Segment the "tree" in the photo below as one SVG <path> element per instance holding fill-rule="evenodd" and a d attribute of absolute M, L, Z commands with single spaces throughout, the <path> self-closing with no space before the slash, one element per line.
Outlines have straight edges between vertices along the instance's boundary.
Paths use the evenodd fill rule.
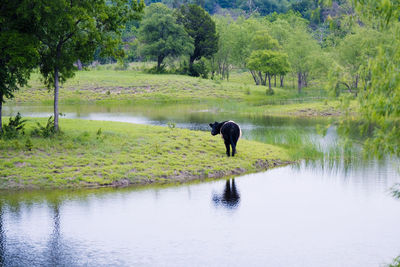
<path fill-rule="evenodd" d="M 271 77 L 274 75 L 284 74 L 287 73 L 289 67 L 287 54 L 278 51 L 266 50 L 256 50 L 252 52 L 252 53 L 247 63 L 248 68 L 252 71 L 253 77 L 257 77 L 255 79 L 259 80 L 259 83 L 256 82 L 256 84 L 266 85 L 266 81 L 268 77 L 268 94 L 273 94 L 271 83 Z"/>
<path fill-rule="evenodd" d="M 245 19 L 244 17 L 239 17 L 234 25 L 234 32 L 235 40 L 233 44 L 232 60 L 236 65 L 241 67 L 246 68 L 247 59 L 249 58 L 252 52 L 256 48 L 252 46 L 252 41 L 248 41 L 253 39 L 256 33 L 260 33 L 265 32 L 266 26 L 263 20 L 258 19 L 254 18 Z"/>
<path fill-rule="evenodd" d="M 366 137 L 365 147 L 369 154 L 374 153 L 379 156 L 383 156 L 388 154 L 400 156 L 400 125 L 399 121 L 400 111 L 400 77 L 399 73 L 400 65 L 400 22 L 399 24 L 400 15 L 399 0 L 378 1 L 368 0 L 357 0 L 356 3 L 357 10 L 360 16 L 378 22 L 379 27 L 376 27 L 383 36 L 384 41 L 377 45 L 377 52 L 373 59 L 372 57 L 359 73 L 366 78 L 362 80 L 361 89 L 357 98 L 360 108 L 359 112 L 360 117 L 357 121 L 362 134 Z M 349 129 L 351 124 L 344 128 Z M 398 197 L 398 190 L 396 194 Z"/>
<path fill-rule="evenodd" d="M 216 72 L 220 75 L 222 79 L 229 79 L 229 74 L 233 61 L 233 48 L 236 40 L 236 36 L 237 30 L 236 24 L 230 16 L 214 16 L 213 18 L 216 24 L 217 33 L 219 37 L 218 47 L 218 51 L 212 56 L 211 60 L 211 64 L 212 74 Z"/>
<path fill-rule="evenodd" d="M 176 19 L 173 14 L 172 10 L 160 3 L 151 4 L 145 11 L 145 14 L 139 29 L 139 39 L 143 46 L 142 54 L 156 60 L 157 60 L 157 70 L 161 71 L 161 65 L 164 59 L 169 56 L 179 56 L 183 54 L 188 54 L 193 52 L 193 41 L 186 32 L 183 26 L 176 23 Z"/>
<path fill-rule="evenodd" d="M 315 62 L 314 57 L 317 55 L 321 54 L 321 49 L 316 40 L 315 41 L 303 26 L 299 26 L 294 29 L 285 45 L 285 50 L 288 54 L 291 67 L 293 72 L 296 73 L 298 81 L 298 92 L 301 93 L 303 87 L 307 87 L 308 80 L 310 72 L 312 69 Z"/>
<path fill-rule="evenodd" d="M 278 62 L 276 68 L 275 75 L 279 75 L 280 81 L 280 87 L 283 87 L 284 85 L 284 78 L 286 75 L 290 70 L 290 66 L 288 56 L 286 53 L 282 52 L 281 53 L 277 60 L 278 60 Z"/>
<path fill-rule="evenodd" d="M 128 19 L 139 19 L 140 12 L 143 10 L 144 6 L 143 2 L 132 1 L 128 0 L 97 0 L 99 1 L 85 0 L 76 1 L 54 0 L 50 1 L 44 0 L 39 0 L 33 1 L 25 0 L 22 6 L 30 17 L 35 28 L 35 35 L 41 44 L 39 50 L 40 59 L 39 68 L 45 83 L 49 88 L 54 86 L 54 127 L 57 132 L 59 129 L 59 114 L 58 110 L 59 92 L 59 83 L 64 81 L 73 76 L 76 69 L 74 63 L 79 59 L 84 63 L 88 62 L 92 59 L 96 49 L 100 46 L 103 54 L 112 54 L 121 56 L 122 49 L 116 52 L 115 48 L 120 44 L 120 38 L 122 27 Z"/>
<path fill-rule="evenodd" d="M 0 73 L 0 135 L 2 132 L 2 105 L 5 101 L 5 98 L 12 98 L 15 91 L 21 86 L 26 85 L 32 70 L 36 64 L 37 54 L 36 49 L 38 44 L 32 36 L 33 27 L 26 18 L 20 13 L 23 11 L 20 7 L 21 1 L 5 1 L 0 4 L 0 66 L 1 64 Z"/>
<path fill-rule="evenodd" d="M 272 38 L 268 31 L 266 29 L 262 29 L 264 30 L 257 31 L 253 37 L 251 38 L 251 42 L 250 46 L 251 50 L 275 50 L 279 49 L 279 43 L 276 39 Z"/>
<path fill-rule="evenodd" d="M 177 21 L 184 26 L 187 33 L 193 38 L 194 42 L 194 51 L 190 54 L 189 63 L 189 68 L 192 73 L 193 71 L 193 64 L 195 60 L 199 60 L 203 57 L 208 58 L 217 52 L 218 48 L 218 37 L 216 33 L 216 27 L 214 22 L 211 18 L 209 14 L 202 8 L 197 5 L 193 4 L 187 5 L 182 5 L 177 14 Z"/>
<path fill-rule="evenodd" d="M 354 33 L 347 35 L 337 47 L 335 57 L 337 59 L 336 66 L 329 72 L 330 79 L 329 86 L 333 89 L 335 89 L 337 96 L 340 92 L 339 91 L 342 84 L 349 93 L 357 93 L 360 82 L 362 69 L 368 64 L 369 60 L 375 57 L 377 53 L 377 48 L 380 41 L 385 39 L 379 32 L 366 26 L 355 28 Z"/>

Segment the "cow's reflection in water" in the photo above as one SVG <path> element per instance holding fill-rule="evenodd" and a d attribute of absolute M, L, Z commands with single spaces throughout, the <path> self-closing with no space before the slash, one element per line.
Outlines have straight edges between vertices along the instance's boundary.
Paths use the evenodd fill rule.
<path fill-rule="evenodd" d="M 233 179 L 231 180 L 227 180 L 225 186 L 223 193 L 221 194 L 214 193 L 212 199 L 215 206 L 222 206 L 229 209 L 235 209 L 239 206 L 240 200 L 240 195 L 236 187 L 235 180 Z"/>

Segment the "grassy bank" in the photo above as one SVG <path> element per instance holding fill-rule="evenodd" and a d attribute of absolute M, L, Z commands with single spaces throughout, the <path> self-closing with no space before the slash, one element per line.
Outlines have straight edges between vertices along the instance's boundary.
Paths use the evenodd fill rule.
<path fill-rule="evenodd" d="M 77 72 L 76 76 L 65 83 L 60 90 L 60 102 L 64 104 L 76 104 L 116 102 L 124 101 L 130 103 L 134 102 L 139 103 L 153 102 L 172 103 L 207 103 L 221 107 L 226 111 L 239 111 L 252 115 L 283 115 L 307 117 L 312 116 L 334 116 L 341 115 L 338 101 L 333 100 L 327 101 L 327 94 L 324 90 L 317 88 L 306 88 L 299 95 L 296 88 L 286 88 L 274 87 L 275 95 L 266 95 L 266 86 L 255 86 L 249 73 L 239 73 L 232 75 L 231 81 L 210 80 L 180 75 L 164 74 L 165 75 L 148 74 L 137 70 L 118 71 L 106 69 L 94 70 Z M 33 74 L 29 86 L 21 89 L 9 103 L 22 104 L 40 103 L 45 104 L 52 104 L 53 98 L 52 91 L 47 89 L 41 82 L 39 74 Z"/>
<path fill-rule="evenodd" d="M 25 135 L 16 139 L 10 140 L 0 139 L 0 189 L 37 188 L 93 187 L 106 186 L 125 186 L 133 184 L 166 183 L 178 183 L 198 179 L 215 178 L 252 172 L 267 169 L 284 163 L 289 160 L 289 155 L 284 149 L 270 145 L 241 139 L 238 144 L 238 155 L 233 158 L 228 158 L 225 154 L 225 147 L 220 137 L 212 137 L 209 133 L 166 127 L 150 126 L 111 122 L 61 119 L 61 125 L 63 133 L 52 138 L 41 138 L 29 137 L 29 133 L 35 126 L 36 122 L 45 123 L 46 119 L 29 119 L 26 126 Z"/>

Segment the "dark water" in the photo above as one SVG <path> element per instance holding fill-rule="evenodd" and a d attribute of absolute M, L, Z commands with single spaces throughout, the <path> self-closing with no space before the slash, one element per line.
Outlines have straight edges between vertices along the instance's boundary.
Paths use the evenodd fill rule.
<path fill-rule="evenodd" d="M 238 177 L 234 180 L 222 180 L 171 187 L 156 187 L 137 189 L 117 189 L 45 192 L 3 193 L 0 197 L 0 265 L 9 266 L 381 266 L 391 262 L 393 258 L 400 254 L 400 201 L 392 198 L 390 188 L 400 181 L 397 159 L 367 160 L 355 155 L 352 161 L 325 159 L 274 169 L 266 172 Z M 294 131 L 303 137 L 314 141 L 326 151 L 341 140 L 332 126 L 324 137 L 316 132 L 316 121 L 295 119 L 249 118 L 225 114 L 219 110 L 202 107 L 95 107 L 79 107 L 79 112 L 72 107 L 63 107 L 68 117 L 115 120 L 165 125 L 172 121 L 179 127 L 207 130 L 207 123 L 225 116 L 238 122 L 244 127 L 245 138 L 268 141 L 288 131 Z M 26 107 L 21 113 L 32 116 L 47 115 L 52 111 L 45 107 Z M 16 111 L 8 108 L 7 113 Z"/>

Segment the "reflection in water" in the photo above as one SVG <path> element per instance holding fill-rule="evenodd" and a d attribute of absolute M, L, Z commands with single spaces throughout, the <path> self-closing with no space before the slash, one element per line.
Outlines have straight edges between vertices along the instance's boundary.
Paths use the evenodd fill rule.
<path fill-rule="evenodd" d="M 50 238 L 49 245 L 49 250 L 50 262 L 52 266 L 60 266 L 60 263 L 62 263 L 62 259 L 61 258 L 62 254 L 61 245 L 60 221 L 60 207 L 59 203 L 53 203 L 55 204 L 51 204 L 49 208 L 51 209 L 53 213 L 52 217 L 53 221 L 53 231 Z"/>
<path fill-rule="evenodd" d="M 233 180 L 227 180 L 225 186 L 224 191 L 221 195 L 217 194 L 214 194 L 212 199 L 215 206 L 219 206 L 221 205 L 226 208 L 231 209 L 235 209 L 239 206 L 240 200 L 240 195 L 236 187 L 235 180 L 236 179 L 231 179 Z"/>
<path fill-rule="evenodd" d="M 400 199 L 400 184 L 397 184 L 391 188 L 393 197 Z"/>
<path fill-rule="evenodd" d="M 224 180 L 159 189 L 147 188 L 140 190 L 131 188 L 70 191 L 33 192 L 19 192 L 0 194 L 0 200 L 3 204 L 2 226 L 7 234 L 7 243 L 3 243 L 6 252 L 3 256 L 4 266 L 187 266 L 193 264 L 201 266 L 352 266 L 374 267 L 389 261 L 400 251 L 399 237 L 400 203 L 384 192 L 388 187 L 378 187 L 372 176 L 369 180 L 371 187 L 368 193 L 351 184 L 337 183 L 341 178 L 340 174 L 329 174 L 300 165 L 300 171 L 288 166 L 232 180 Z M 288 250 L 293 256 L 287 257 Z M 245 202 L 240 198 L 246 195 Z"/>
<path fill-rule="evenodd" d="M 6 243 L 4 230 L 3 227 L 3 212 L 2 203 L 0 200 L 0 266 L 3 266 L 5 263 L 5 243 Z"/>

